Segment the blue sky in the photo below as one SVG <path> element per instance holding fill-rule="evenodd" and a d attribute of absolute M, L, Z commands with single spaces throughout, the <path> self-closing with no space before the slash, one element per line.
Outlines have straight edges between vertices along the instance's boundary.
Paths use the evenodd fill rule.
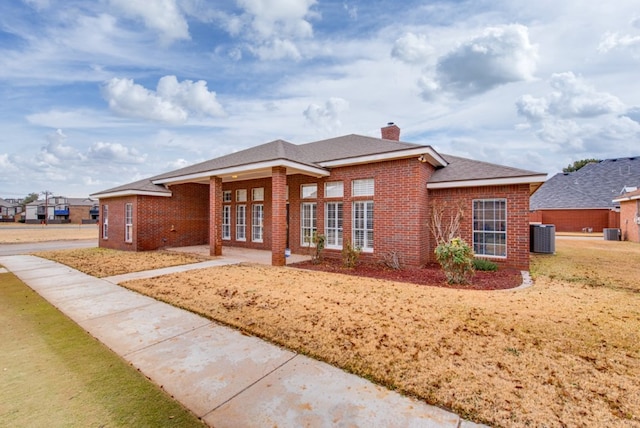
<path fill-rule="evenodd" d="M 636 1 L 617 0 L 614 5 L 593 1 L 401 1 L 244 0 L 226 1 L 184 0 L 14 0 L 2 3 L 0 25 L 0 197 L 11 198 L 47 190 L 59 195 L 78 197 L 280 138 L 298 144 L 350 133 L 379 136 L 379 129 L 391 120 L 402 128 L 401 140 L 430 145 L 440 152 L 554 174 L 575 160 L 594 157 L 602 159 L 640 155 L 640 11 Z"/>

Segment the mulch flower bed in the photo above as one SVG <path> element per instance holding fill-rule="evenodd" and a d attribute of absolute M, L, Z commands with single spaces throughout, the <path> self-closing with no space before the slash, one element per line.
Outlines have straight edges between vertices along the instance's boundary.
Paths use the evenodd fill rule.
<path fill-rule="evenodd" d="M 325 259 L 318 263 L 313 263 L 309 261 L 300 262 L 289 265 L 297 268 L 366 277 L 431 286 L 459 289 L 482 290 L 492 290 L 509 289 L 519 286 L 522 282 L 522 276 L 520 270 L 510 269 L 500 269 L 494 272 L 476 271 L 469 285 L 447 284 L 445 275 L 439 265 L 432 265 L 419 268 L 405 268 L 398 270 L 391 269 L 381 264 L 360 263 L 353 269 L 344 268 L 340 259 Z"/>

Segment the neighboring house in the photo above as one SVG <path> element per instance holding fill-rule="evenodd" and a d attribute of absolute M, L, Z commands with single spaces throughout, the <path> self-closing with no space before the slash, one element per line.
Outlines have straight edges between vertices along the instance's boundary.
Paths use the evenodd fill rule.
<path fill-rule="evenodd" d="M 7 222 L 12 222 L 16 221 L 19 215 L 22 211 L 21 204 L 17 203 L 12 200 L 7 200 L 0 198 L 0 221 Z"/>
<path fill-rule="evenodd" d="M 61 196 L 52 196 L 46 200 L 40 200 L 34 201 L 26 205 L 25 214 L 25 223 L 54 223 L 58 224 L 75 223 L 96 223 L 99 216 L 97 201 L 90 198 L 69 198 Z"/>
<path fill-rule="evenodd" d="M 574 172 L 557 174 L 548 180 L 531 198 L 530 204 L 531 214 L 530 218 L 532 222 L 539 222 L 545 224 L 554 224 L 557 232 L 577 232 L 584 231 L 601 232 L 605 228 L 620 228 L 620 204 L 613 201 L 630 187 L 640 183 L 640 157 L 629 158 L 608 159 L 589 164 Z"/>
<path fill-rule="evenodd" d="M 627 193 L 613 200 L 614 203 L 620 204 L 620 227 L 622 240 L 626 240 L 638 243 L 640 243 L 640 190 L 636 190 Z"/>
<path fill-rule="evenodd" d="M 187 167 L 99 192 L 91 196 L 99 198 L 101 215 L 100 247 L 137 251 L 162 248 L 209 244 L 211 255 L 221 255 L 224 246 L 271 250 L 273 265 L 285 265 L 285 248 L 294 253 L 307 253 L 314 233 L 326 236 L 324 255 L 338 258 L 346 242 L 362 250 L 361 258 L 367 261 L 378 261 L 391 251 L 397 252 L 410 267 L 434 262 L 435 243 L 429 228 L 433 208 L 446 206 L 450 213 L 459 206 L 465 211 L 460 235 L 473 246 L 477 256 L 489 258 L 503 265 L 524 269 L 529 267 L 529 196 L 546 179 L 546 174 L 506 167 L 438 153 L 432 147 L 399 141 L 400 129 L 394 124 L 382 128 L 382 138 L 350 135 L 299 145 L 278 140 Z"/>

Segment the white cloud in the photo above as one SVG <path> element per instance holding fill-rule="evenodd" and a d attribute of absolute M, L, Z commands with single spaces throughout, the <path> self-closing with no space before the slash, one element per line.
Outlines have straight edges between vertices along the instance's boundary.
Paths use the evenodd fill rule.
<path fill-rule="evenodd" d="M 619 112 L 624 109 L 623 103 L 614 95 L 604 92 L 599 92 L 581 78 L 570 72 L 552 74 L 549 84 L 555 90 L 550 94 L 544 97 L 537 98 L 527 94 L 521 97 L 516 103 L 518 113 L 530 120 L 537 121 L 549 116 L 554 116 L 564 118 L 589 118 Z"/>
<path fill-rule="evenodd" d="M 430 57 L 434 54 L 434 49 L 428 42 L 426 36 L 419 34 L 414 34 L 409 32 L 396 40 L 391 52 L 392 57 L 396 58 L 405 62 L 412 64 L 422 64 L 428 61 Z"/>
<path fill-rule="evenodd" d="M 167 170 L 176 170 L 190 165 L 193 163 L 181 158 L 174 160 L 167 163 L 166 166 Z"/>
<path fill-rule="evenodd" d="M 306 119 L 316 127 L 328 131 L 335 131 L 341 127 L 340 115 L 349 108 L 349 103 L 344 99 L 336 97 L 333 97 L 325 102 L 324 107 L 317 104 L 310 104 L 303 113 Z"/>
<path fill-rule="evenodd" d="M 104 97 L 107 101 L 111 110 L 118 114 L 126 117 L 146 119 L 173 124 L 185 123 L 190 114 L 194 116 L 219 116 L 225 113 L 217 101 L 215 92 L 208 91 L 206 81 L 195 82 L 188 80 L 179 83 L 175 76 L 165 76 L 159 80 L 156 92 L 149 90 L 129 79 L 113 78 L 103 84 L 102 89 Z"/>
<path fill-rule="evenodd" d="M 47 145 L 42 147 L 40 152 L 37 157 L 37 161 L 41 164 L 52 165 L 61 165 L 64 161 L 81 160 L 85 159 L 84 155 L 71 146 L 65 144 L 67 137 L 62 131 L 61 129 L 57 129 L 55 132 L 46 136 L 48 143 Z"/>
<path fill-rule="evenodd" d="M 3 153 L 5 154 L 0 154 L 0 170 L 7 172 L 13 171 L 17 171 L 18 167 L 13 163 L 10 157 L 7 153 Z"/>
<path fill-rule="evenodd" d="M 169 42 L 171 41 L 190 38 L 187 21 L 177 5 L 175 0 L 110 0 L 111 4 L 122 11 L 129 16 L 142 19 L 147 27 L 159 32 L 163 40 Z"/>
<path fill-rule="evenodd" d="M 270 60 L 291 59 L 298 60 L 303 57 L 297 43 L 300 40 L 308 39 L 313 37 L 313 29 L 310 19 L 319 16 L 311 9 L 317 0 L 236 0 L 237 5 L 244 11 L 240 16 L 228 15 L 221 15 L 217 18 L 230 35 L 241 38 L 246 41 L 248 50 L 257 57 L 264 60 Z"/>
<path fill-rule="evenodd" d="M 126 147 L 118 143 L 96 142 L 89 148 L 88 155 L 91 159 L 95 160 L 111 162 L 140 164 L 145 161 L 147 156 L 145 154 L 141 154 L 135 149 Z"/>
<path fill-rule="evenodd" d="M 538 57 L 537 47 L 530 42 L 527 27 L 521 25 L 514 24 L 487 28 L 482 35 L 473 38 L 463 43 L 445 55 L 439 58 L 436 66 L 435 77 L 431 78 L 435 85 L 428 85 L 423 95 L 426 99 L 431 100 L 434 96 L 430 89 L 436 88 L 459 98 L 464 98 L 486 92 L 494 88 L 508 83 L 533 79 Z"/>
<path fill-rule="evenodd" d="M 599 52 L 604 53 L 614 50 L 619 49 L 631 49 L 635 48 L 640 47 L 640 36 L 622 35 L 618 33 L 614 32 L 607 32 L 602 38 L 600 43 L 597 48 Z"/>

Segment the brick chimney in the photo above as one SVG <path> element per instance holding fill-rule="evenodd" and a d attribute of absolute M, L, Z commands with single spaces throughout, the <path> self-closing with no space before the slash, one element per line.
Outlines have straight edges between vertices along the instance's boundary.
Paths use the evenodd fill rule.
<path fill-rule="evenodd" d="M 390 140 L 399 141 L 400 133 L 400 128 L 392 122 L 389 122 L 385 127 L 381 128 L 381 138 L 384 139 Z"/>

